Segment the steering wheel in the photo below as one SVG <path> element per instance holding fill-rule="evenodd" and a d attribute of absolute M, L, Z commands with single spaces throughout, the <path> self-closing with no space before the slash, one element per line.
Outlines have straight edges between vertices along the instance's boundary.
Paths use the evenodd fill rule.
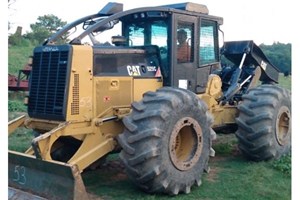
<path fill-rule="evenodd" d="M 167 54 L 167 47 L 159 47 L 160 54 L 162 55 L 163 54 Z"/>

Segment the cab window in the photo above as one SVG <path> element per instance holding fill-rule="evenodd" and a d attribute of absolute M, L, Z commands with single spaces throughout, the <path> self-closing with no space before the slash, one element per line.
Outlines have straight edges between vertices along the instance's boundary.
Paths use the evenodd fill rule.
<path fill-rule="evenodd" d="M 128 39 L 128 46 L 144 46 L 153 45 L 157 46 L 159 51 L 160 57 L 160 64 L 161 70 L 166 81 L 168 80 L 169 68 L 169 59 L 168 55 L 169 50 L 168 43 L 168 29 L 167 20 L 153 20 L 135 21 L 126 23 L 124 28 L 125 32 L 124 34 Z"/>
<path fill-rule="evenodd" d="M 203 20 L 202 18 L 201 22 L 200 31 L 200 65 L 204 65 L 212 63 L 217 62 L 219 61 L 218 54 L 219 48 L 218 44 L 217 29 L 217 23 L 213 21 L 207 20 Z"/>
<path fill-rule="evenodd" d="M 194 45 L 193 38 L 193 29 L 194 25 L 193 23 L 183 22 L 179 21 L 177 27 L 177 56 L 176 54 L 177 62 L 180 63 L 184 63 L 193 62 L 193 43 Z"/>

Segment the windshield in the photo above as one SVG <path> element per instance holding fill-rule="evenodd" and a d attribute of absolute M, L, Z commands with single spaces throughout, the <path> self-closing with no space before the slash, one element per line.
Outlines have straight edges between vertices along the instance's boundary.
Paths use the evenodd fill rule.
<path fill-rule="evenodd" d="M 125 33 L 129 39 L 129 46 L 137 46 L 152 45 L 156 45 L 159 47 L 167 47 L 167 26 L 165 22 L 163 21 L 155 21 L 151 22 L 139 22 L 127 24 L 126 28 L 125 29 Z"/>
<path fill-rule="evenodd" d="M 124 36 L 129 39 L 128 40 L 128 46 L 142 46 L 155 45 L 159 48 L 160 52 L 161 64 L 162 72 L 164 76 L 167 76 L 168 72 L 167 73 L 168 59 L 168 30 L 167 21 L 165 20 L 161 20 L 157 19 L 159 20 L 153 20 L 141 21 L 125 23 L 124 26 Z"/>

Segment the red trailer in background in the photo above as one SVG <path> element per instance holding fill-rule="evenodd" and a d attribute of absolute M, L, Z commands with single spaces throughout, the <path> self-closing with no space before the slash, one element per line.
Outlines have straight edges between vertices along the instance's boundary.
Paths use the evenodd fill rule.
<path fill-rule="evenodd" d="M 14 75 L 10 74 L 8 74 L 8 90 L 11 91 L 28 91 L 29 89 L 29 80 L 30 74 L 32 67 L 32 58 L 30 58 L 28 63 L 26 64 L 22 70 L 19 70 L 19 72 L 18 77 Z"/>

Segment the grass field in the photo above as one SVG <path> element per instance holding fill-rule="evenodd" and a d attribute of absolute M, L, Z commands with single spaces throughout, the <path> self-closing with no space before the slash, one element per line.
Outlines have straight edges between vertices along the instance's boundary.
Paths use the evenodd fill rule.
<path fill-rule="evenodd" d="M 109 155 L 105 163 L 95 170 L 86 170 L 82 175 L 87 191 L 93 200 L 103 199 L 110 200 L 126 199 L 131 200 L 135 199 L 146 200 L 160 199 L 165 200 L 169 199 L 176 200 L 188 200 L 192 199 L 203 200 L 276 200 L 286 200 L 291 199 L 291 157 L 287 156 L 278 161 L 260 162 L 254 162 L 246 160 L 237 149 L 236 138 L 233 134 L 227 135 L 218 135 L 218 140 L 212 145 L 216 151 L 216 156 L 210 159 L 210 172 L 202 177 L 202 185 L 199 187 L 193 187 L 191 193 L 186 195 L 182 194 L 175 197 L 171 197 L 164 195 L 153 195 L 147 194 L 138 189 L 128 178 L 120 161 L 117 154 Z M 9 138 L 10 148 L 21 152 L 25 150 L 26 146 L 30 145 L 31 135 L 28 131 L 21 130 Z"/>
<path fill-rule="evenodd" d="M 287 89 L 291 91 L 292 84 L 292 80 L 291 77 L 284 77 L 283 74 L 280 74 L 279 77 L 279 85 L 282 87 Z"/>
<path fill-rule="evenodd" d="M 28 62 L 29 58 L 29 56 L 31 56 L 33 52 L 33 48 L 35 48 L 31 45 L 27 45 L 29 46 L 13 46 L 9 47 L 8 52 L 8 73 L 16 75 L 18 75 L 18 71 L 21 69 L 23 69 L 24 65 Z"/>
<path fill-rule="evenodd" d="M 149 200 L 158 199 L 167 200 L 171 199 L 178 200 L 189 200 L 191 199 L 204 200 L 276 200 L 282 199 L 286 200 L 291 199 L 291 174 L 288 172 L 283 172 L 276 168 L 276 161 L 258 163 L 245 160 L 237 150 L 235 136 L 231 134 L 229 135 L 219 135 L 218 141 L 213 144 L 216 151 L 217 156 L 210 159 L 210 172 L 204 175 L 201 187 L 193 187 L 191 193 L 186 195 L 182 194 L 174 197 L 170 197 L 165 195 L 151 195 L 141 192 L 127 177 L 123 170 L 122 166 L 117 158 L 117 155 L 111 155 L 112 159 L 104 166 L 94 171 L 88 171 L 83 173 L 83 177 L 88 191 L 94 199 L 100 198 L 109 200 L 126 199 L 130 200 L 134 199 Z"/>

